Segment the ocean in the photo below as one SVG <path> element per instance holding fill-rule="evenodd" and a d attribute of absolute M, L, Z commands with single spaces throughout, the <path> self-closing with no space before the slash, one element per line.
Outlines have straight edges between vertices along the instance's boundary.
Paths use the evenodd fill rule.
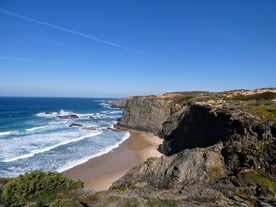
<path fill-rule="evenodd" d="M 85 98 L 28 98 L 6 97 L 0 97 L 0 177 L 15 177 L 21 174 L 35 170 L 62 172 L 75 166 L 85 162 L 94 157 L 99 156 L 112 150 L 129 137 L 129 132 L 116 132 L 112 129 L 116 123 L 116 120 L 122 116 L 122 109 L 112 108 L 106 103 L 107 99 Z M 73 114 L 79 118 L 64 119 L 60 119 Z"/>

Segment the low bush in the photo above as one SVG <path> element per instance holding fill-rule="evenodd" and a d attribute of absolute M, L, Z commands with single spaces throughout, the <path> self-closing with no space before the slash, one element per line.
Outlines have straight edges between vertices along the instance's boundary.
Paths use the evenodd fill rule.
<path fill-rule="evenodd" d="M 262 122 L 264 122 L 268 120 L 275 120 L 276 118 L 276 108 L 274 108 L 263 106 L 257 106 L 259 107 L 254 107 L 250 109 L 249 108 L 249 113 L 250 113 L 255 116 L 259 118 Z"/>
<path fill-rule="evenodd" d="M 25 175 L 21 175 L 16 178 L 11 180 L 4 186 L 2 194 L 2 200 L 6 203 L 11 206 L 20 206 L 30 202 L 35 202 L 41 205 L 48 205 L 58 198 L 59 194 L 63 197 L 71 191 L 76 189 L 83 188 L 83 182 L 79 181 L 74 181 L 71 179 L 64 177 L 62 174 L 54 172 L 48 172 L 34 171 L 31 173 L 26 173 Z"/>
<path fill-rule="evenodd" d="M 49 207 L 83 207 L 82 204 L 77 201 L 76 201 L 69 199 L 58 199 L 54 201 Z"/>
<path fill-rule="evenodd" d="M 258 93 L 250 95 L 239 95 L 233 98 L 235 100 L 245 101 L 254 100 L 260 101 L 261 100 L 271 100 L 276 99 L 276 93 L 272 92 L 265 92 L 261 93 Z"/>

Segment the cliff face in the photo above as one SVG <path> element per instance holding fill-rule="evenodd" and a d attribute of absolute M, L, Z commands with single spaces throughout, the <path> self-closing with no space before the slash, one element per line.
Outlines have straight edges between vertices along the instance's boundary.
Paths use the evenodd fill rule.
<path fill-rule="evenodd" d="M 198 147 L 207 147 L 217 143 L 220 141 L 225 141 L 229 132 L 230 119 L 231 115 L 223 113 L 212 112 L 210 107 L 202 106 L 193 104 L 189 104 L 184 106 L 185 110 L 181 115 L 177 117 L 173 116 L 169 117 L 169 119 L 163 123 L 163 128 L 159 134 L 165 139 L 164 143 L 160 147 L 160 151 L 167 155 L 171 155 L 179 152 L 184 149 Z"/>
<path fill-rule="evenodd" d="M 276 188 L 275 176 L 276 168 L 276 90 L 268 91 L 264 90 L 252 92 L 248 91 L 221 93 L 205 93 L 181 94 L 171 97 L 141 97 L 127 102 L 123 117 L 119 124 L 125 127 L 155 132 L 165 140 L 158 149 L 166 155 L 159 159 L 155 158 L 150 159 L 142 165 L 138 166 L 130 171 L 123 177 L 113 184 L 112 190 L 121 189 L 130 186 L 134 187 L 125 191 L 125 195 L 132 196 L 136 193 L 144 192 L 148 198 L 155 198 L 173 201 L 177 201 L 177 206 L 275 206 Z M 159 107 L 153 107 L 157 102 Z"/>
<path fill-rule="evenodd" d="M 122 119 L 118 123 L 117 127 L 123 128 L 140 130 L 153 132 L 156 133 L 161 131 L 163 122 L 167 120 L 170 115 L 171 115 L 173 106 L 173 102 L 170 100 L 159 99 L 153 96 L 147 97 L 135 97 L 129 98 L 126 102 L 125 108 Z"/>

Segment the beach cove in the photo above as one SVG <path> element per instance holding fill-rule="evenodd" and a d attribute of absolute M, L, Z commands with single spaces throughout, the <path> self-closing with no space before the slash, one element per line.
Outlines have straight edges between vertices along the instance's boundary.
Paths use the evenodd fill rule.
<path fill-rule="evenodd" d="M 153 133 L 130 130 L 130 137 L 122 143 L 116 148 L 103 155 L 93 158 L 86 162 L 61 173 L 75 180 L 83 180 L 85 188 L 92 189 L 98 191 L 107 190 L 112 184 L 114 182 L 124 175 L 127 171 L 136 166 L 142 163 L 151 157 L 160 157 L 161 153 L 157 151 L 158 146 L 162 143 L 162 139 L 152 134 Z"/>

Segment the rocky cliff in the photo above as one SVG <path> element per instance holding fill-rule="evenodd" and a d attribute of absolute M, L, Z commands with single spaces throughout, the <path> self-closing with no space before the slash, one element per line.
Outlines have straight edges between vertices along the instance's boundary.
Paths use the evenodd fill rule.
<path fill-rule="evenodd" d="M 276 89 L 263 89 L 254 91 L 235 91 L 220 93 L 214 93 L 198 92 L 167 94 L 157 97 L 137 97 L 127 101 L 124 115 L 118 126 L 156 132 L 165 141 L 158 149 L 165 154 L 161 159 L 154 158 L 150 159 L 142 165 L 138 166 L 130 171 L 123 177 L 112 185 L 112 190 L 124 189 L 124 195 L 132 197 L 138 201 L 142 199 L 152 200 L 157 199 L 173 206 L 275 206 L 276 186 L 275 178 L 276 166 Z"/>
<path fill-rule="evenodd" d="M 118 123 L 117 127 L 129 129 L 133 129 L 152 132 L 157 133 L 162 130 L 162 126 L 163 122 L 167 120 L 171 114 L 173 110 L 174 106 L 172 100 L 160 99 L 154 96 L 150 96 L 146 97 L 132 97 L 127 100 L 122 118 Z"/>
<path fill-rule="evenodd" d="M 58 200 L 56 206 L 72 206 L 76 199 L 79 206 L 108 207 L 142 206 L 147 207 L 214 207 L 237 206 L 268 207 L 276 206 L 276 89 L 261 89 L 253 91 L 240 90 L 220 93 L 196 92 L 172 93 L 165 94 L 161 96 L 131 97 L 120 103 L 112 105 L 116 107 L 125 106 L 123 117 L 118 123 L 118 128 L 133 129 L 153 132 L 164 139 L 163 143 L 158 148 L 164 155 L 160 158 L 150 158 L 144 163 L 128 171 L 124 176 L 114 183 L 109 190 L 101 192 L 94 192 L 83 190 L 70 192 L 69 199 Z M 1 192 L 4 185 L 8 181 L 3 178 L 0 182 L 0 206 L 9 206 L 1 203 Z M 38 206 L 31 203 L 27 206 Z"/>

